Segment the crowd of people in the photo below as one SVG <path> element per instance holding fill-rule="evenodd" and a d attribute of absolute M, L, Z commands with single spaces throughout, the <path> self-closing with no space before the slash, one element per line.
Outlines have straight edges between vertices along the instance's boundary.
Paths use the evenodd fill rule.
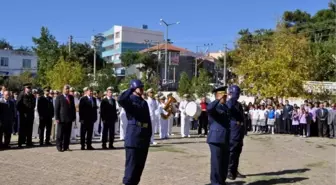
<path fill-rule="evenodd" d="M 330 105 L 329 101 L 319 102 L 312 102 L 305 99 L 304 104 L 299 106 L 295 104 L 294 105 L 290 105 L 287 99 L 284 104 L 279 104 L 273 105 L 271 104 L 267 105 L 263 104 L 261 105 L 249 103 L 248 106 L 244 104 L 246 123 L 247 126 L 246 129 L 254 133 L 288 134 L 292 134 L 296 136 L 304 137 L 308 137 L 313 136 L 335 138 L 336 136 L 336 103 Z"/>

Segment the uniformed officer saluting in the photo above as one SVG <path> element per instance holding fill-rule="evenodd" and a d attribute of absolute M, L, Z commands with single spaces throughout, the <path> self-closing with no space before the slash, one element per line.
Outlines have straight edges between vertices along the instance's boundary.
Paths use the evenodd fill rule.
<path fill-rule="evenodd" d="M 17 102 L 17 110 L 19 111 L 20 119 L 19 135 L 18 139 L 18 143 L 19 149 L 26 141 L 26 146 L 30 147 L 33 146 L 32 141 L 32 135 L 34 119 L 34 110 L 36 102 L 34 96 L 31 92 L 31 83 L 27 83 L 22 86 L 24 86 L 24 90 L 22 91 L 18 97 Z"/>
<path fill-rule="evenodd" d="M 238 172 L 239 158 L 242 151 L 243 143 L 243 139 L 245 134 L 244 121 L 244 111 L 242 106 L 238 101 L 240 94 L 241 90 L 240 89 L 237 85 L 232 85 L 229 89 L 229 99 L 226 103 L 230 111 L 231 116 L 230 125 L 231 132 L 230 139 L 230 152 L 229 169 L 228 178 L 234 181 L 237 177 L 244 178 L 246 177 Z"/>
<path fill-rule="evenodd" d="M 125 172 L 123 182 L 126 185 L 136 185 L 139 183 L 145 164 L 147 158 L 148 150 L 150 144 L 150 140 L 152 133 L 151 122 L 149 110 L 147 102 L 142 98 L 144 84 L 139 80 L 132 80 L 130 83 L 130 88 L 121 94 L 118 100 L 120 106 L 124 108 L 127 116 L 128 121 L 126 134 L 125 139 L 126 160 L 125 165 Z"/>
<path fill-rule="evenodd" d="M 229 112 L 228 108 L 225 103 L 226 103 L 226 96 L 227 98 L 226 91 L 227 87 L 223 86 L 213 90 L 216 100 L 207 105 L 207 109 L 209 120 L 209 127 L 210 127 L 207 139 L 207 143 L 209 144 L 211 155 L 211 173 L 210 175 L 211 185 L 224 185 L 226 180 L 228 168 L 229 156 L 229 149 L 230 127 L 229 123 L 230 121 Z"/>

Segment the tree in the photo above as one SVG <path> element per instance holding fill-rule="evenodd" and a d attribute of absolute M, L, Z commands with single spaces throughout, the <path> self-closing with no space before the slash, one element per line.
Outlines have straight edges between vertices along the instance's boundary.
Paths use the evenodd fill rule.
<path fill-rule="evenodd" d="M 242 87 L 247 89 L 248 92 L 256 95 L 258 94 L 264 97 L 283 96 L 289 97 L 302 95 L 303 91 L 303 81 L 308 79 L 308 74 L 307 72 L 311 63 L 311 58 L 309 58 L 310 49 L 309 47 L 309 43 L 305 37 L 290 32 L 286 29 L 276 30 L 269 40 L 262 41 L 258 44 L 251 45 L 247 47 L 243 45 L 238 48 L 238 55 L 237 57 L 241 63 L 237 68 L 238 74 L 244 77 Z"/>
<path fill-rule="evenodd" d="M 127 90 L 130 86 L 130 81 L 134 79 L 137 79 L 136 75 L 132 74 L 134 75 L 128 75 L 118 83 L 118 90 L 121 91 Z"/>
<path fill-rule="evenodd" d="M 156 71 L 157 71 L 158 62 L 157 57 L 155 54 L 147 53 L 142 53 L 129 51 L 124 53 L 120 56 L 120 58 L 124 67 L 130 67 L 128 66 L 139 64 L 137 68 L 140 72 L 143 72 L 145 77 L 146 81 L 151 79 L 153 76 L 157 75 Z"/>
<path fill-rule="evenodd" d="M 104 92 L 107 88 L 111 86 L 112 87 L 115 89 L 117 88 L 117 83 L 116 76 L 114 74 L 113 70 L 113 66 L 109 65 L 102 69 L 97 72 L 97 78 L 98 87 L 95 89 Z"/>
<path fill-rule="evenodd" d="M 60 51 L 58 47 L 58 43 L 53 35 L 51 35 L 47 27 L 42 27 L 41 29 L 41 33 L 40 37 L 33 37 L 32 39 L 35 45 L 35 47 L 33 47 L 34 52 L 37 54 L 38 58 L 37 66 L 38 66 L 37 74 L 39 84 L 43 85 L 47 85 L 48 83 L 46 80 L 46 73 L 51 70 L 59 59 L 60 57 Z"/>
<path fill-rule="evenodd" d="M 6 84 L 11 91 L 17 91 L 15 92 L 22 90 L 22 87 L 24 83 L 32 83 L 33 85 L 35 84 L 35 80 L 31 72 L 27 71 L 24 72 L 17 76 L 10 76 L 8 79 Z"/>
<path fill-rule="evenodd" d="M 33 50 L 29 47 L 21 46 L 17 49 L 15 49 L 15 51 L 19 51 L 31 53 L 32 51 Z"/>
<path fill-rule="evenodd" d="M 11 46 L 10 43 L 5 40 L 6 39 L 1 39 L 0 42 L 0 49 L 4 49 L 8 48 L 6 49 L 12 50 L 13 48 L 12 44 Z"/>
<path fill-rule="evenodd" d="M 67 61 L 65 61 L 62 57 L 54 66 L 53 68 L 46 72 L 46 79 L 47 85 L 51 86 L 52 89 L 62 89 L 62 87 L 66 84 L 68 84 L 76 87 L 79 84 L 81 84 L 85 76 L 84 69 L 80 63 L 76 61 L 71 62 Z"/>
<path fill-rule="evenodd" d="M 153 75 L 149 80 L 145 78 L 147 77 L 143 75 L 142 78 L 143 79 L 141 79 L 144 84 L 144 89 L 146 90 L 150 88 L 151 88 L 156 92 L 158 91 L 159 87 L 160 79 L 158 75 Z"/>
<path fill-rule="evenodd" d="M 198 97 L 203 97 L 207 95 L 207 94 L 211 92 L 212 88 L 210 84 L 211 83 L 211 79 L 208 73 L 205 69 L 200 69 L 200 74 L 198 78 L 197 79 L 197 83 L 195 87 L 195 92 Z"/>
<path fill-rule="evenodd" d="M 188 94 L 192 95 L 193 94 L 192 91 L 192 87 L 191 80 L 189 78 L 188 74 L 186 72 L 182 72 L 180 75 L 179 85 L 178 86 L 178 91 L 177 89 L 179 96 L 183 96 L 184 94 Z"/>

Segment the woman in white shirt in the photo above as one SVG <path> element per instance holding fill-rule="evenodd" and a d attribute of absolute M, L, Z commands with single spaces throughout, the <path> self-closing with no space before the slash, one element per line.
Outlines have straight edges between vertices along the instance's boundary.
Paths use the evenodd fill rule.
<path fill-rule="evenodd" d="M 266 124 L 267 110 L 266 110 L 264 105 L 261 105 L 260 108 L 259 112 L 258 110 L 259 114 L 259 118 L 258 122 L 259 128 L 259 132 L 264 133 L 266 132 Z"/>
<path fill-rule="evenodd" d="M 253 105 L 251 110 L 249 111 L 252 122 L 252 129 L 253 133 L 258 132 L 258 127 L 259 111 L 257 105 Z"/>

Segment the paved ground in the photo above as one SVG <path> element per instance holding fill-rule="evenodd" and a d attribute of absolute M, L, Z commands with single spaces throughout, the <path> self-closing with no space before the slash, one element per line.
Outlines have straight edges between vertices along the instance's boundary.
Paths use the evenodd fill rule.
<path fill-rule="evenodd" d="M 245 144 L 241 158 L 240 171 L 249 176 L 245 179 L 239 179 L 228 184 L 270 185 L 275 184 L 335 185 L 336 140 L 316 138 L 301 138 L 284 135 L 250 135 L 244 139 Z M 0 185 L 103 185 L 107 184 L 116 185 L 121 184 L 124 168 L 124 157 L 123 142 L 118 141 L 116 145 L 120 150 L 107 150 L 81 151 L 78 144 L 72 145 L 73 152 L 58 153 L 55 147 L 37 147 L 28 149 L 0 151 Z M 155 147 L 151 147 L 146 165 L 140 185 L 203 185 L 209 183 L 209 149 L 204 138 L 197 137 L 184 139 L 174 137 L 173 139 L 165 140 Z M 99 142 L 93 146 L 101 149 Z"/>

